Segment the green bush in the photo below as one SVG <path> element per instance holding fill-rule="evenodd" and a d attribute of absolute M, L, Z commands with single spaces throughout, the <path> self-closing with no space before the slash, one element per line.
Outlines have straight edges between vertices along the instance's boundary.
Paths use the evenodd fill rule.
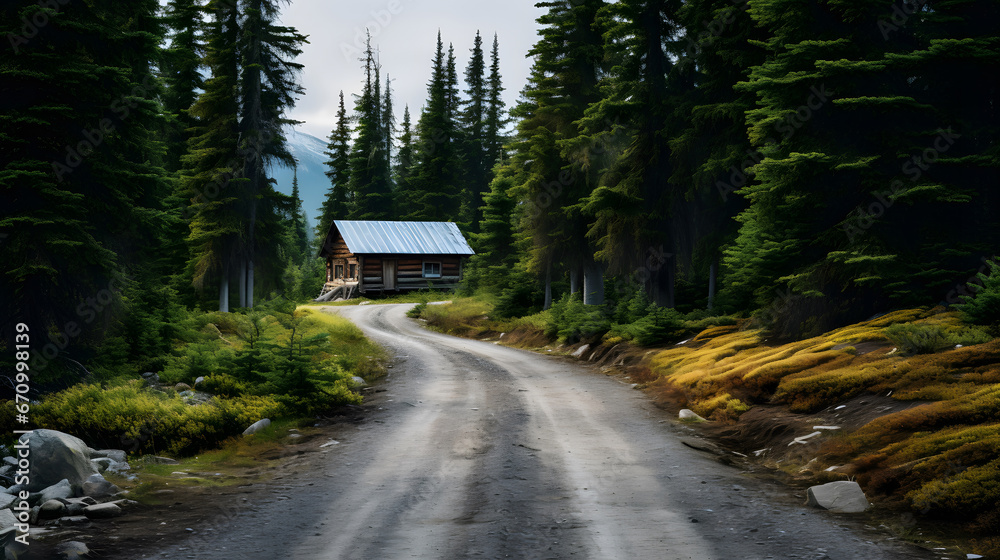
<path fill-rule="evenodd" d="M 968 322 L 995 327 L 1000 326 L 1000 266 L 994 261 L 987 261 L 990 269 L 988 274 L 981 272 L 976 275 L 980 285 L 975 291 L 975 296 L 961 296 L 964 303 L 955 306 L 961 311 Z"/>
<path fill-rule="evenodd" d="M 33 407 L 33 415 L 40 425 L 75 435 L 94 447 L 122 448 L 132 453 L 168 453 L 185 455 L 216 447 L 227 438 L 240 434 L 247 426 L 263 418 L 273 418 L 285 414 L 285 408 L 274 398 L 267 396 L 246 396 L 229 399 L 216 398 L 204 404 L 191 407 L 176 395 L 144 388 L 138 380 L 114 386 L 80 384 L 52 395 Z"/>
<path fill-rule="evenodd" d="M 546 335 L 557 338 L 561 341 L 571 344 L 587 339 L 600 337 L 610 329 L 611 323 L 603 306 L 592 306 L 584 304 L 579 294 L 565 295 L 556 303 L 552 307 L 546 330 Z"/>
<path fill-rule="evenodd" d="M 884 333 L 904 354 L 927 354 L 932 353 L 959 345 L 966 346 L 988 342 L 991 338 L 988 334 L 978 329 L 970 328 L 950 332 L 940 325 L 931 325 L 907 323 L 896 323 L 885 329 Z"/>

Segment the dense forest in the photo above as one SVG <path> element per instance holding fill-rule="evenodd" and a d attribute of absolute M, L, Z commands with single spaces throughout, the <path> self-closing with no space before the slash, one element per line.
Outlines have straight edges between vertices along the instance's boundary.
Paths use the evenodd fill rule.
<path fill-rule="evenodd" d="M 574 297 L 594 307 L 639 299 L 650 310 L 752 315 L 779 334 L 793 338 L 904 306 L 960 303 L 975 292 L 976 273 L 990 273 L 998 235 L 1000 56 L 1000 3 L 989 1 L 868 2 L 752 0 L 542 2 L 532 72 L 516 106 L 504 107 L 498 37 L 488 49 L 478 34 L 461 79 L 455 49 L 430 31 L 427 103 L 413 116 L 408 106 L 397 123 L 390 78 L 371 40 L 358 63 L 363 79 L 352 104 L 342 95 L 327 150 L 330 188 L 312 236 L 298 194 L 281 195 L 270 175 L 277 166 L 296 166 L 284 137 L 293 123 L 286 114 L 304 94 L 298 56 L 309 39 L 280 21 L 281 0 L 191 0 L 4 4 L 0 19 L 10 52 L 0 63 L 0 154 L 2 341 L 10 341 L 19 322 L 53 348 L 34 350 L 36 363 L 58 362 L 60 371 L 76 374 L 89 368 L 156 367 L 149 357 L 170 354 L 177 318 L 192 310 L 251 310 L 263 301 L 303 301 L 318 294 L 323 272 L 316 248 L 333 219 L 448 220 L 458 222 L 478 253 L 469 263 L 465 291 L 494 294 L 504 315 L 528 314 Z"/>

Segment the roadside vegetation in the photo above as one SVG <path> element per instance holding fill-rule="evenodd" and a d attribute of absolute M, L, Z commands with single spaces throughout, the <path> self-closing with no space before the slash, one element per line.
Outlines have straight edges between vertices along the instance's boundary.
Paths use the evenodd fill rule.
<path fill-rule="evenodd" d="M 341 317 L 281 300 L 277 300 L 253 309 L 229 313 L 183 312 L 170 324 L 172 339 L 167 352 L 139 363 L 125 363 L 120 368 L 102 367 L 77 378 L 77 383 L 45 395 L 32 408 L 32 421 L 37 425 L 70 433 L 96 447 L 124 449 L 130 453 L 187 456 L 217 447 L 262 418 L 279 419 L 312 418 L 343 405 L 360 404 L 362 400 L 355 377 L 370 381 L 384 374 L 384 351 L 366 338 L 356 326 Z M 7 422 L 14 417 L 13 402 L 7 401 L 3 415 Z M 142 366 L 156 368 L 145 379 Z"/>

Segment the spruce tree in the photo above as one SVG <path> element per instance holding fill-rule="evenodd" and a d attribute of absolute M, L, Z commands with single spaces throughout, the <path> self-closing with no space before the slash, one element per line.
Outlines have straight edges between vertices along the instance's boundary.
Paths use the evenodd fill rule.
<path fill-rule="evenodd" d="M 454 101 L 457 97 L 457 79 L 454 75 L 454 57 L 446 58 L 439 31 L 431 78 L 428 87 L 429 99 L 421 115 L 417 128 L 418 140 L 416 160 L 410 180 L 409 198 L 405 202 L 405 213 L 401 217 L 407 220 L 438 221 L 454 221 L 460 213 L 461 201 L 458 175 L 460 160 L 456 144 L 457 136 Z"/>
<path fill-rule="evenodd" d="M 484 138 L 484 163 L 490 170 L 503 160 L 504 130 L 509 122 L 505 112 L 505 103 L 502 97 L 504 89 L 500 70 L 499 47 L 498 37 L 495 33 L 491 54 L 491 61 L 489 75 L 486 84 L 486 99 Z"/>
<path fill-rule="evenodd" d="M 349 213 L 350 219 L 363 220 L 385 220 L 391 218 L 392 208 L 392 194 L 389 182 L 389 162 L 386 145 L 385 123 L 382 116 L 383 100 L 381 94 L 380 71 L 369 36 L 364 55 L 361 60 L 364 64 L 366 81 L 361 95 L 356 97 L 355 109 L 357 126 L 355 139 L 351 153 L 350 182 L 350 191 L 353 198 Z"/>
<path fill-rule="evenodd" d="M 351 143 L 351 129 L 348 115 L 346 110 L 343 90 L 340 94 L 336 128 L 330 134 L 327 149 L 324 153 L 329 159 L 325 163 L 327 167 L 326 175 L 331 182 L 331 186 L 321 207 L 316 229 L 316 237 L 321 239 L 325 237 L 333 220 L 346 219 L 351 201 L 350 197 Z"/>
<path fill-rule="evenodd" d="M 162 35 L 156 16 L 158 3 L 142 0 L 126 4 L 108 1 L 69 3 L 54 8 L 28 3 L 4 3 L 0 10 L 0 28 L 9 45 L 0 67 L 0 143 L 0 245 L 5 265 L 0 277 L 0 337 L 14 342 L 15 324 L 24 322 L 37 349 L 52 341 L 79 360 L 76 350 L 80 342 L 100 340 L 105 329 L 94 328 L 93 320 L 108 321 L 126 308 L 117 294 L 134 279 L 145 278 L 144 255 L 160 252 L 164 245 L 156 233 L 164 229 L 168 218 L 161 203 L 170 189 L 159 163 L 163 147 L 155 141 L 164 124 L 156 100 L 161 92 L 152 73 Z M 23 22 L 44 16 L 48 24 L 30 39 L 22 35 Z M 32 355 L 32 379 L 40 382 L 49 358 Z M 151 258 L 149 275 L 165 274 Z M 95 310 L 85 299 L 107 301 Z"/>
<path fill-rule="evenodd" d="M 479 232 L 479 210 L 483 203 L 483 194 L 489 187 L 491 166 L 485 152 L 487 95 L 485 79 L 485 65 L 481 34 L 477 31 L 470 61 L 465 70 L 466 94 L 467 98 L 464 102 L 464 109 L 461 114 L 460 124 L 462 131 L 461 152 L 464 164 L 462 182 L 464 192 L 462 212 L 462 221 L 469 224 L 467 230 L 473 233 Z"/>
<path fill-rule="evenodd" d="M 603 25 L 597 18 L 604 1 L 586 0 L 568 5 L 562 2 L 544 2 L 537 5 L 549 11 L 537 20 L 542 26 L 539 40 L 529 53 L 535 60 L 529 82 L 513 115 L 520 118 L 514 149 L 518 152 L 513 164 L 525 173 L 517 182 L 517 195 L 526 201 L 525 231 L 533 240 L 529 269 L 544 278 L 549 278 L 552 266 L 560 263 L 570 269 L 571 280 L 574 285 L 583 271 L 586 303 L 602 303 L 604 293 L 602 268 L 594 259 L 595 249 L 586 237 L 592 221 L 579 210 L 596 186 L 600 165 L 589 165 L 588 157 L 602 155 L 603 150 L 576 144 L 582 132 L 578 123 L 589 106 L 601 99 L 598 81 L 603 72 Z"/>
<path fill-rule="evenodd" d="M 671 88 L 669 77 L 673 70 L 672 57 L 678 53 L 669 51 L 676 42 L 678 28 L 676 12 L 680 5 L 678 0 L 622 0 L 604 7 L 601 16 L 607 24 L 607 55 L 614 65 L 603 83 L 604 97 L 588 109 L 586 117 L 581 122 L 586 134 L 563 142 L 564 149 L 581 169 L 603 166 L 602 156 L 610 155 L 609 168 L 586 203 L 585 213 L 595 218 L 589 236 L 598 241 L 597 257 L 608 264 L 610 274 L 629 275 L 637 271 L 651 301 L 672 308 L 675 302 L 674 286 L 678 230 L 670 232 L 673 202 L 684 199 L 669 182 L 672 171 L 669 145 L 662 140 L 675 132 L 671 127 L 672 101 L 678 88 Z M 614 151 L 608 154 L 594 154 L 594 145 Z"/>
<path fill-rule="evenodd" d="M 167 3 L 164 21 L 169 30 L 169 46 L 163 52 L 163 72 L 165 87 L 163 98 L 163 108 L 171 120 L 167 142 L 168 151 L 167 168 L 173 173 L 181 168 L 181 157 L 186 153 L 189 131 L 195 124 L 189 111 L 196 101 L 199 91 L 204 89 L 204 79 L 201 73 L 205 48 L 203 37 L 204 26 L 202 19 L 205 11 L 200 0 L 171 0 Z"/>
<path fill-rule="evenodd" d="M 190 235 L 188 239 L 191 255 L 188 264 L 188 274 L 199 293 L 208 285 L 218 285 L 219 310 L 229 311 L 229 282 L 240 260 L 241 215 L 239 201 L 247 185 L 243 175 L 243 160 L 238 153 L 239 128 L 238 123 L 239 106 L 236 98 L 239 76 L 239 59 L 237 44 L 240 29 L 237 8 L 227 0 L 211 0 L 207 7 L 211 17 L 205 63 L 211 73 L 204 90 L 190 110 L 195 121 L 188 144 L 188 153 L 181 159 L 184 166 L 179 184 L 179 194 L 185 202 L 184 214 L 189 220 Z"/>
<path fill-rule="evenodd" d="M 414 136 L 412 128 L 410 111 L 407 104 L 404 108 L 403 119 L 401 123 L 400 145 L 393 170 L 393 179 L 395 190 L 393 195 L 395 207 L 393 215 L 397 217 L 405 214 L 410 200 L 413 194 L 411 190 L 411 178 L 414 162 L 415 153 Z"/>
<path fill-rule="evenodd" d="M 288 217 L 288 226 L 290 233 L 290 238 L 289 248 L 290 256 L 296 265 L 302 265 L 309 256 L 309 244 L 307 226 L 307 220 L 304 214 L 297 176 L 297 165 L 293 170 L 293 179 L 291 197 L 291 211 Z"/>
<path fill-rule="evenodd" d="M 248 183 L 240 199 L 245 218 L 242 231 L 241 258 L 237 271 L 241 286 L 241 306 L 253 308 L 257 264 L 263 264 L 264 280 L 276 283 L 281 271 L 282 261 L 273 236 L 280 231 L 279 223 L 282 208 L 290 203 L 288 198 L 273 189 L 273 180 L 267 176 L 270 165 L 294 166 L 294 159 L 286 147 L 284 126 L 295 123 L 284 116 L 285 111 L 294 106 L 297 96 L 305 92 L 296 81 L 302 65 L 291 60 L 299 54 L 306 38 L 293 28 L 278 25 L 280 0 L 245 0 L 242 6 L 244 15 L 241 25 L 240 47 L 241 63 L 240 96 L 240 148 L 244 161 L 243 173 Z"/>

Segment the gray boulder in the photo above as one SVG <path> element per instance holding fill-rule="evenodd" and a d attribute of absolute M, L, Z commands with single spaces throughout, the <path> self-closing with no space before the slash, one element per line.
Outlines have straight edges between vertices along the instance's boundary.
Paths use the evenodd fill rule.
<path fill-rule="evenodd" d="M 590 344 L 585 344 L 579 348 L 571 354 L 574 358 L 578 359 L 582 359 L 584 355 L 590 348 Z"/>
<path fill-rule="evenodd" d="M 13 512 L 9 509 L 0 510 L 0 530 L 4 530 L 15 527 L 18 523 L 17 519 Z"/>
<path fill-rule="evenodd" d="M 79 485 L 91 475 L 97 473 L 95 466 L 90 462 L 89 449 L 82 440 L 71 435 L 52 430 L 40 429 L 21 437 L 29 439 L 29 443 L 31 463 L 29 475 L 30 479 L 29 490 L 36 491 L 53 485 L 66 478 L 71 485 Z"/>
<path fill-rule="evenodd" d="M 270 419 L 265 418 L 253 424 L 246 429 L 243 433 L 243 435 L 251 435 L 269 427 L 271 423 Z"/>
<path fill-rule="evenodd" d="M 120 488 L 109 482 L 100 474 L 93 474 L 82 484 L 82 491 L 83 495 L 99 499 L 109 497 L 119 492 Z"/>
<path fill-rule="evenodd" d="M 85 516 L 90 519 L 104 519 L 116 517 L 122 515 L 122 510 L 118 505 L 111 503 L 105 503 L 85 507 L 84 512 Z"/>
<path fill-rule="evenodd" d="M 125 451 L 116 449 L 108 449 L 104 450 L 91 450 L 91 458 L 108 458 L 115 462 L 122 463 L 127 462 L 127 455 Z"/>
<path fill-rule="evenodd" d="M 61 518 L 57 521 L 57 525 L 61 527 L 70 527 L 90 524 L 90 519 L 82 514 L 73 515 Z"/>
<path fill-rule="evenodd" d="M 856 482 L 848 481 L 837 481 L 821 485 L 810 487 L 807 491 L 807 505 L 821 508 L 840 513 L 862 513 L 868 508 L 869 504 L 863 490 Z"/>
<path fill-rule="evenodd" d="M 147 372 L 142 375 L 143 379 L 150 385 L 154 385 L 159 383 L 160 379 L 157 373 L 151 372 Z"/>
<path fill-rule="evenodd" d="M 102 458 L 90 459 L 99 473 L 104 473 L 110 467 L 115 463 L 112 459 L 105 457 L 100 457 Z"/>
<path fill-rule="evenodd" d="M 4 493 L 0 493 L 0 509 L 5 509 L 10 507 L 17 498 L 16 496 L 9 494 Z"/>
<path fill-rule="evenodd" d="M 37 503 L 44 503 L 49 501 L 69 498 L 74 495 L 74 491 L 70 483 L 66 478 L 57 483 L 42 490 L 34 496 Z"/>
<path fill-rule="evenodd" d="M 192 389 L 193 388 L 189 385 L 185 383 L 177 383 L 174 387 L 174 389 L 178 392 L 188 391 Z"/>
<path fill-rule="evenodd" d="M 14 457 L 9 456 L 3 458 L 3 461 L 6 465 L 14 467 L 18 465 L 18 459 Z"/>
<path fill-rule="evenodd" d="M 67 508 L 65 504 L 59 500 L 53 499 L 45 502 L 40 506 L 39 515 L 41 519 L 55 519 L 60 517 L 66 512 Z"/>

